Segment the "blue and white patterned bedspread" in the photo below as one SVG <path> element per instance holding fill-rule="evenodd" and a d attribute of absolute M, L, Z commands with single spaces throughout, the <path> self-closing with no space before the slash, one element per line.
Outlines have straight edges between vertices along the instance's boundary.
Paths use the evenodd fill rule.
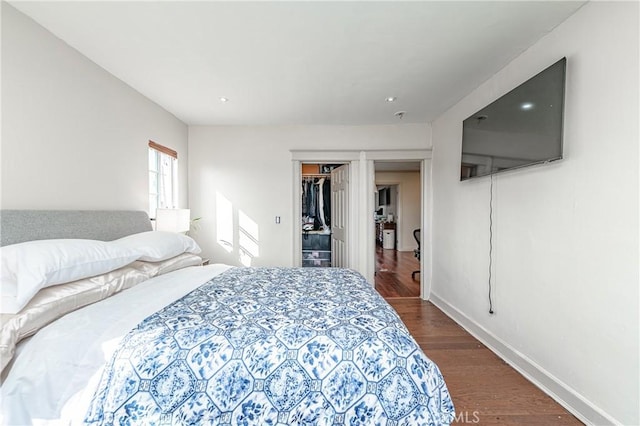
<path fill-rule="evenodd" d="M 438 367 L 424 355 L 395 312 L 356 271 L 332 268 L 232 268 L 146 319 L 126 336 L 106 367 L 86 418 L 89 424 L 123 424 L 314 425 L 446 425 L 454 420 L 454 407 Z"/>

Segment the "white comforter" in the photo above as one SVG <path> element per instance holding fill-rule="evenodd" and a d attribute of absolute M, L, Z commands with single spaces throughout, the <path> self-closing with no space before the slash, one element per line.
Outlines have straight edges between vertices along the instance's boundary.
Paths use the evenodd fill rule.
<path fill-rule="evenodd" d="M 214 276 L 227 270 L 230 266 L 217 264 L 201 267 L 190 267 L 156 277 L 109 298 L 66 315 L 43 329 L 22 345 L 0 389 L 1 402 L 0 423 L 10 425 L 81 424 L 105 363 L 110 359 L 120 340 L 142 320 L 210 279 Z"/>

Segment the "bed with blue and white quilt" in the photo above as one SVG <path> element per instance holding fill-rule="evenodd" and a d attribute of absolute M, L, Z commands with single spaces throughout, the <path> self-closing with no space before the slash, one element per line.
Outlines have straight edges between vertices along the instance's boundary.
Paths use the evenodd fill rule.
<path fill-rule="evenodd" d="M 92 305 L 66 315 L 33 336 L 11 368 L 11 374 L 3 385 L 4 407 L 12 410 L 5 423 L 27 421 L 42 424 L 136 425 L 445 425 L 454 421 L 454 407 L 439 368 L 426 357 L 392 308 L 357 271 L 335 268 L 252 268 L 213 265 L 181 269 L 152 279 Z"/>
<path fill-rule="evenodd" d="M 453 406 L 442 376 L 437 367 L 422 352 L 392 309 L 358 273 L 346 269 L 260 268 L 234 268 L 219 275 L 187 295 L 147 318 L 125 337 L 104 371 L 86 419 L 89 424 L 139 424 L 328 425 L 391 425 L 448 424 L 453 420 Z"/>

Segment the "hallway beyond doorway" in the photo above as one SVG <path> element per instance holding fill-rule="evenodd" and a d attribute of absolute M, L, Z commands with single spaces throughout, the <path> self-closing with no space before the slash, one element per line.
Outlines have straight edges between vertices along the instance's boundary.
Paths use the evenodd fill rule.
<path fill-rule="evenodd" d="M 420 274 L 416 274 L 416 280 L 412 280 L 412 272 L 420 269 L 420 263 L 418 259 L 414 257 L 413 252 L 384 249 L 380 246 L 376 246 L 376 261 L 375 288 L 381 296 L 386 298 L 401 297 L 420 297 Z"/>

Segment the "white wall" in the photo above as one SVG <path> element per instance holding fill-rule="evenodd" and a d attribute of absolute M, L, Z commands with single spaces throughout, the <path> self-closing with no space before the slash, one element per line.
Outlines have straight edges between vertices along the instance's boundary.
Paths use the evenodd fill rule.
<path fill-rule="evenodd" d="M 2 187 L 1 200 L 2 208 L 67 209 L 127 209 L 148 210 L 148 139 L 178 151 L 180 179 L 179 195 L 181 207 L 186 207 L 188 198 L 187 171 L 188 158 L 187 143 L 188 130 L 185 124 L 83 56 L 39 25 L 6 3 L 2 1 L 2 152 L 1 163 Z"/>
<path fill-rule="evenodd" d="M 563 401 L 577 410 L 583 420 L 595 423 L 640 424 L 639 408 L 638 219 L 639 64 L 638 2 L 591 2 L 435 121 L 433 125 L 433 271 L 432 298 L 479 335 L 513 355 L 511 360 Z M 488 314 L 489 177 L 459 183 L 462 120 L 564 56 L 568 57 L 564 141 L 565 159 L 557 163 L 498 174 L 494 177 L 493 254 L 494 316 Z"/>
<path fill-rule="evenodd" d="M 256 224 L 259 253 L 252 261 L 252 266 L 292 266 L 293 234 L 293 214 L 293 171 L 291 149 L 332 150 L 427 149 L 431 147 L 429 125 L 408 125 L 366 126 L 208 127 L 189 127 L 189 154 L 190 207 L 194 216 L 201 216 L 201 229 L 194 233 L 206 256 L 211 257 L 212 262 L 222 262 L 235 265 L 241 264 L 239 251 L 241 234 L 238 225 L 239 217 L 243 214 Z M 231 223 L 227 223 L 217 215 L 218 193 L 231 205 Z M 230 252 L 216 242 L 220 233 L 231 232 L 233 248 Z M 275 216 L 281 216 L 281 224 L 275 224 Z"/>
<path fill-rule="evenodd" d="M 417 248 L 417 244 L 413 236 L 413 230 L 421 227 L 421 197 L 420 172 L 376 172 L 375 176 L 376 184 L 389 185 L 396 185 L 399 190 L 394 220 L 397 224 L 396 234 L 397 246 L 397 250 L 402 251 L 412 251 Z"/>

